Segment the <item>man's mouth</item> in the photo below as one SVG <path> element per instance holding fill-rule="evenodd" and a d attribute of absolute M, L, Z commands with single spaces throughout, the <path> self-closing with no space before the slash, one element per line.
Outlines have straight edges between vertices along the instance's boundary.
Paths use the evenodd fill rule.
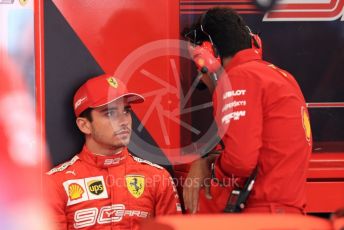
<path fill-rule="evenodd" d="M 115 133 L 115 135 L 129 135 L 130 134 L 130 130 L 122 130 L 120 131 Z"/>

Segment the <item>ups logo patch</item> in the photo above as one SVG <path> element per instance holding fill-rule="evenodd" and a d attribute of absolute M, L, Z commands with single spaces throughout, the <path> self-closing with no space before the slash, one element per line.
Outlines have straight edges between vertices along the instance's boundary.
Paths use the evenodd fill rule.
<path fill-rule="evenodd" d="M 87 183 L 88 187 L 88 189 L 92 194 L 99 195 L 104 192 L 104 187 L 101 180 L 92 180 Z"/>

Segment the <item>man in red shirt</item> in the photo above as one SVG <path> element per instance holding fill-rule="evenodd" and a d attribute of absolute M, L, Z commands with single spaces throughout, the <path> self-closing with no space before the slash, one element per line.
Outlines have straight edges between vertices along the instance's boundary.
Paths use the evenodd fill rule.
<path fill-rule="evenodd" d="M 308 113 L 303 95 L 297 83 L 291 74 L 261 59 L 261 48 L 241 17 L 234 10 L 226 8 L 214 8 L 207 11 L 195 26 L 194 30 L 199 44 L 192 53 L 196 64 L 204 74 L 202 80 L 213 94 L 215 117 L 219 130 L 219 134 L 225 145 L 224 151 L 218 156 L 211 155 L 196 161 L 192 164 L 188 176 L 189 181 L 195 181 L 184 186 L 184 200 L 186 208 L 192 213 L 196 213 L 198 208 L 199 191 L 203 184 L 198 181 L 205 182 L 211 175 L 221 182 L 228 178 L 237 178 L 241 180 L 249 177 L 256 167 L 258 169 L 255 183 L 246 205 L 244 212 L 291 213 L 304 213 L 306 201 L 305 193 L 306 181 L 306 173 L 312 147 L 312 139 Z M 202 51 L 198 50 L 205 42 L 212 45 L 212 54 L 219 57 L 207 63 L 211 66 L 202 66 L 206 61 L 207 56 L 202 56 Z M 223 67 L 218 80 L 214 75 L 217 71 L 211 72 L 216 62 L 218 67 Z M 211 203 L 211 195 L 207 186 L 206 196 Z M 223 203 L 223 209 L 227 203 Z"/>
<path fill-rule="evenodd" d="M 140 221 L 146 218 L 162 215 L 181 213 L 180 203 L 172 179 L 165 169 L 148 161 L 132 156 L 126 148 L 130 141 L 132 120 L 130 104 L 143 102 L 144 98 L 138 94 L 129 92 L 120 80 L 108 74 L 104 74 L 89 80 L 79 88 L 74 97 L 74 109 L 76 117 L 76 123 L 81 132 L 85 134 L 85 144 L 81 152 L 70 160 L 54 168 L 47 173 L 47 186 L 49 199 L 55 213 L 54 217 L 59 229 L 138 229 Z"/>

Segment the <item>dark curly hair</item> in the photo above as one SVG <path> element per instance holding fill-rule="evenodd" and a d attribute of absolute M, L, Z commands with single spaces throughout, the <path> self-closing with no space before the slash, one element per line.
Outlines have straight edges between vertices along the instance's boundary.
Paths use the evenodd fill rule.
<path fill-rule="evenodd" d="M 93 109 L 92 108 L 88 108 L 82 112 L 79 116 L 80 117 L 86 118 L 87 120 L 91 122 L 93 121 L 92 112 Z"/>
<path fill-rule="evenodd" d="M 204 31 L 209 34 L 221 58 L 229 57 L 235 55 L 239 51 L 244 49 L 251 48 L 251 39 L 250 32 L 245 22 L 241 16 L 234 10 L 230 8 L 219 8 L 218 7 L 209 9 L 206 13 L 202 15 L 197 23 L 192 26 L 192 29 L 197 31 L 197 43 L 201 43 L 201 42 L 209 39 L 200 29 L 202 25 Z"/>

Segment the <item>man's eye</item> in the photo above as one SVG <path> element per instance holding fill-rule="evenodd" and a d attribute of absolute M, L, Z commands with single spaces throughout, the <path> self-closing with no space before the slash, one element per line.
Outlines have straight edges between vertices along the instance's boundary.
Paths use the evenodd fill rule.
<path fill-rule="evenodd" d="M 110 117 L 116 115 L 115 111 L 108 111 L 106 114 L 106 116 Z"/>
<path fill-rule="evenodd" d="M 132 110 L 132 108 L 130 107 L 125 108 L 125 111 L 124 111 L 126 114 L 131 112 Z"/>

